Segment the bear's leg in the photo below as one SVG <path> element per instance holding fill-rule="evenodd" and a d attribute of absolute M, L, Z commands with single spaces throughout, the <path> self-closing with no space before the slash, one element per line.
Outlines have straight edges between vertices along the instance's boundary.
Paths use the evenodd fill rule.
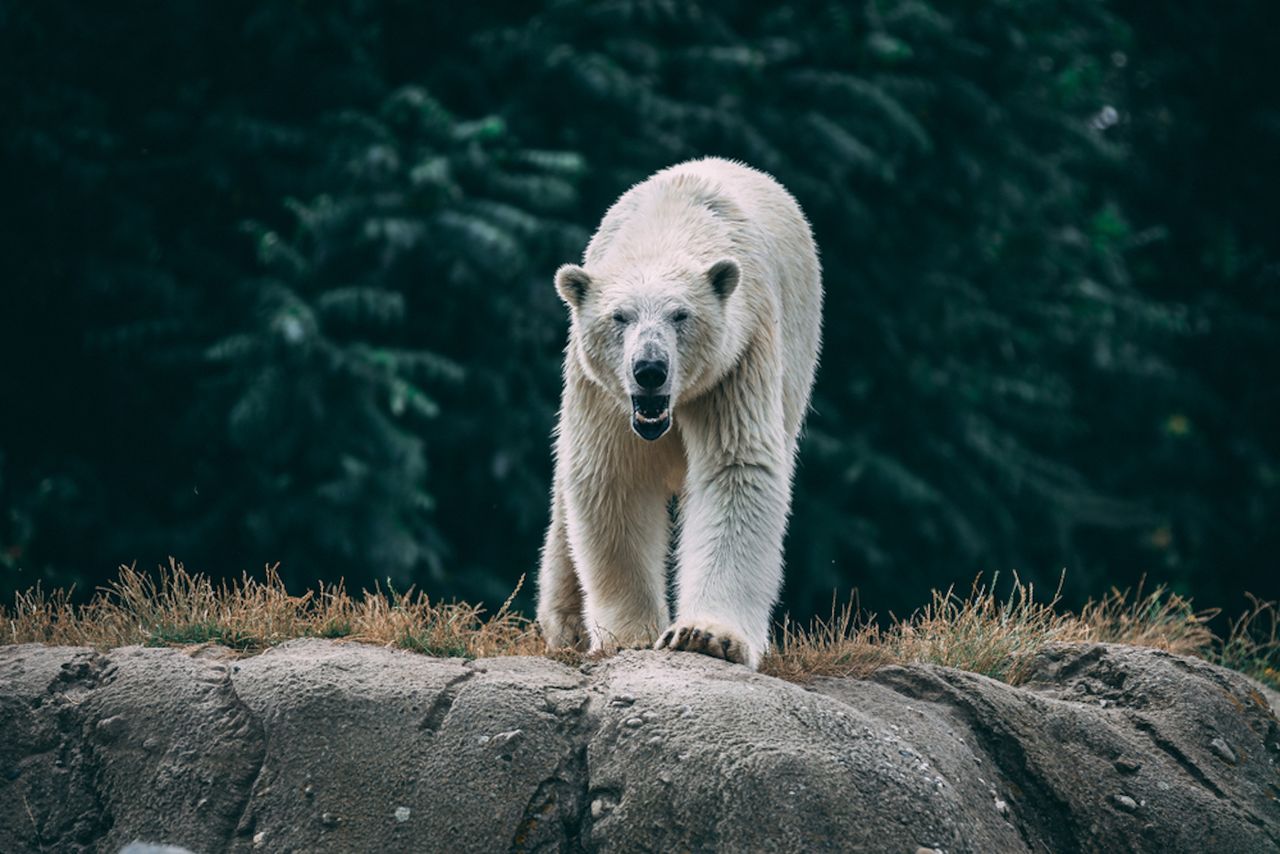
<path fill-rule="evenodd" d="M 638 474 L 634 479 L 614 473 L 598 472 L 571 488 L 566 496 L 567 524 L 577 574 L 583 590 L 584 620 L 593 651 L 650 646 L 668 620 L 665 585 L 665 561 L 670 539 L 670 522 L 666 495 L 656 481 Z"/>
<path fill-rule="evenodd" d="M 778 398 L 765 390 L 753 395 L 747 383 L 731 379 L 688 412 L 682 424 L 689 466 L 681 508 L 681 537 L 678 545 L 677 618 L 656 643 L 657 648 L 694 651 L 757 667 L 768 644 L 769 620 L 782 583 L 782 546 L 789 506 L 794 441 L 785 436 L 780 409 L 767 403 Z"/>
<path fill-rule="evenodd" d="M 570 553 L 563 498 L 558 482 L 553 489 L 551 520 L 542 551 L 538 579 L 538 595 L 537 618 L 550 648 L 567 648 L 585 650 L 588 638 L 584 626 L 582 592 Z"/>
<path fill-rule="evenodd" d="M 682 507 L 682 533 L 678 556 L 678 617 L 658 641 L 658 648 L 694 651 L 757 667 L 768 643 L 769 619 L 783 580 L 781 547 L 787 509 L 787 476 L 772 463 L 739 461 L 697 471 L 691 465 L 688 485 Z"/>

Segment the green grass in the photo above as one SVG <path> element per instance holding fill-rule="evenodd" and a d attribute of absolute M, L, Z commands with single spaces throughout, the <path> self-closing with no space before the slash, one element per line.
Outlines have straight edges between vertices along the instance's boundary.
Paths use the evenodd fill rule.
<path fill-rule="evenodd" d="M 207 622 L 193 622 L 175 625 L 155 625 L 149 628 L 144 644 L 151 647 L 184 646 L 200 644 L 215 644 L 238 650 L 249 650 L 257 645 L 254 638 L 216 624 Z"/>

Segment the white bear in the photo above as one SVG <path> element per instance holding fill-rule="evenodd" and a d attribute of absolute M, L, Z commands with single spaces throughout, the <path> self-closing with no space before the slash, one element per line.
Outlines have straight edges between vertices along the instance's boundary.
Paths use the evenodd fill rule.
<path fill-rule="evenodd" d="M 550 645 L 608 650 L 653 644 L 662 649 L 694 651 L 757 667 L 768 643 L 769 621 L 782 582 L 782 552 L 796 448 L 817 365 L 823 296 L 819 260 L 808 222 L 793 197 L 770 176 L 741 164 L 710 157 L 667 168 L 625 192 L 607 212 L 586 251 L 583 266 L 565 264 L 556 273 L 555 284 L 571 315 L 556 445 L 551 520 L 540 560 L 538 619 Z M 676 618 L 670 621 L 666 586 L 674 497 L 677 503 Z"/>

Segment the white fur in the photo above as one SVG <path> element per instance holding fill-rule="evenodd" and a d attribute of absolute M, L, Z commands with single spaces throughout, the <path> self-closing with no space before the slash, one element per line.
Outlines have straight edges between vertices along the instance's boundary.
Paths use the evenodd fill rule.
<path fill-rule="evenodd" d="M 665 169 L 627 191 L 607 212 L 586 252 L 583 266 L 565 265 L 557 274 L 557 286 L 571 309 L 571 326 L 564 367 L 564 388 L 556 439 L 552 516 L 540 567 L 538 618 L 552 646 L 590 645 L 593 650 L 645 645 L 700 651 L 756 666 L 767 646 L 770 615 L 782 582 L 782 553 L 797 438 L 809 400 L 819 349 L 822 294 L 818 255 L 806 220 L 793 198 L 773 178 L 743 165 L 706 158 Z M 631 430 L 631 361 L 640 353 L 665 353 L 670 363 L 672 429 L 655 441 L 645 441 Z M 670 623 L 664 572 L 672 533 L 667 503 L 678 495 L 679 527 L 676 622 Z"/>

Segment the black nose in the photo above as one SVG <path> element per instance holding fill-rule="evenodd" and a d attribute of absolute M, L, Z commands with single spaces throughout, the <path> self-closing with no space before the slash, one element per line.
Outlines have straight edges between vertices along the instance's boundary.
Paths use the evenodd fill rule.
<path fill-rule="evenodd" d="M 661 361 L 649 360 L 638 360 L 633 367 L 633 375 L 640 388 L 647 391 L 655 391 L 659 389 L 665 384 L 667 377 L 667 364 Z"/>

